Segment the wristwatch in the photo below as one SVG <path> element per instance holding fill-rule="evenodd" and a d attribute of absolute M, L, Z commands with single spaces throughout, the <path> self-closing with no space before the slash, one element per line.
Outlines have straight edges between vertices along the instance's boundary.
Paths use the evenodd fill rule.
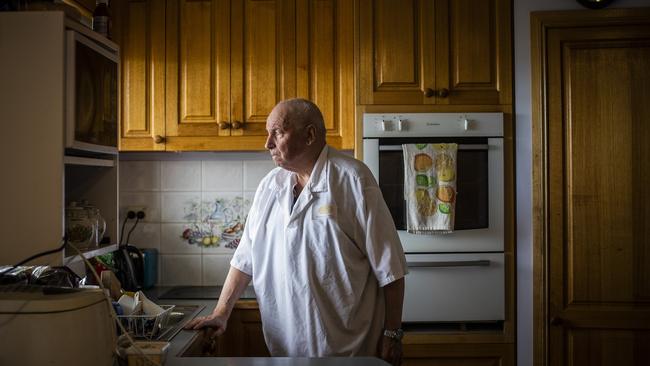
<path fill-rule="evenodd" d="M 399 328 L 394 330 L 385 329 L 383 333 L 383 336 L 390 338 L 396 341 L 400 341 L 403 337 L 403 329 Z"/>

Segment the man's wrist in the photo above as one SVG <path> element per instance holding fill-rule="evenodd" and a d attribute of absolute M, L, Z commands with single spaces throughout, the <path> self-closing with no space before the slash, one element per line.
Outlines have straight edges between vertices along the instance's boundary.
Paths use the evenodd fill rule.
<path fill-rule="evenodd" d="M 383 334 L 383 336 L 389 338 L 394 341 L 398 341 L 399 343 L 403 337 L 403 331 L 400 327 L 396 329 L 384 329 Z"/>

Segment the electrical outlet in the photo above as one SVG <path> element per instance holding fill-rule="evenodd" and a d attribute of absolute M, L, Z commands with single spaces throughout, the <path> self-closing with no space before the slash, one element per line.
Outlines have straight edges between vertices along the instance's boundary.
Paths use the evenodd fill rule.
<path fill-rule="evenodd" d="M 125 213 L 132 211 L 137 214 L 140 210 L 141 211 L 145 214 L 145 218 L 140 220 L 140 221 L 144 221 L 149 215 L 148 207 L 144 206 L 128 206 L 126 207 L 125 208 Z"/>

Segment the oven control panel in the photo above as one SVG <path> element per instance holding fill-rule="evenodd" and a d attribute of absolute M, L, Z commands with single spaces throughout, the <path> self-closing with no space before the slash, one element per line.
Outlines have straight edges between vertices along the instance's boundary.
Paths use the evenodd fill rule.
<path fill-rule="evenodd" d="M 503 137 L 503 113 L 406 113 L 402 114 L 386 113 L 367 113 L 363 115 L 363 138 L 394 137 L 416 137 L 439 136 L 470 136 Z"/>

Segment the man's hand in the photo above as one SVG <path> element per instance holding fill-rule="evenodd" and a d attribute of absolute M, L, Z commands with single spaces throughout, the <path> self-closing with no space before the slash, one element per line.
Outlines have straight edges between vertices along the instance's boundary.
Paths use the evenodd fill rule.
<path fill-rule="evenodd" d="M 214 330 L 213 336 L 219 336 L 225 332 L 227 325 L 227 319 L 216 314 L 213 313 L 209 315 L 204 317 L 198 317 L 192 320 L 186 325 L 185 324 L 184 329 L 191 330 L 196 330 L 208 327 Z"/>
<path fill-rule="evenodd" d="M 379 341 L 379 357 L 389 363 L 393 366 L 400 366 L 402 357 L 402 345 L 401 341 L 395 340 L 384 336 L 383 335 Z"/>

